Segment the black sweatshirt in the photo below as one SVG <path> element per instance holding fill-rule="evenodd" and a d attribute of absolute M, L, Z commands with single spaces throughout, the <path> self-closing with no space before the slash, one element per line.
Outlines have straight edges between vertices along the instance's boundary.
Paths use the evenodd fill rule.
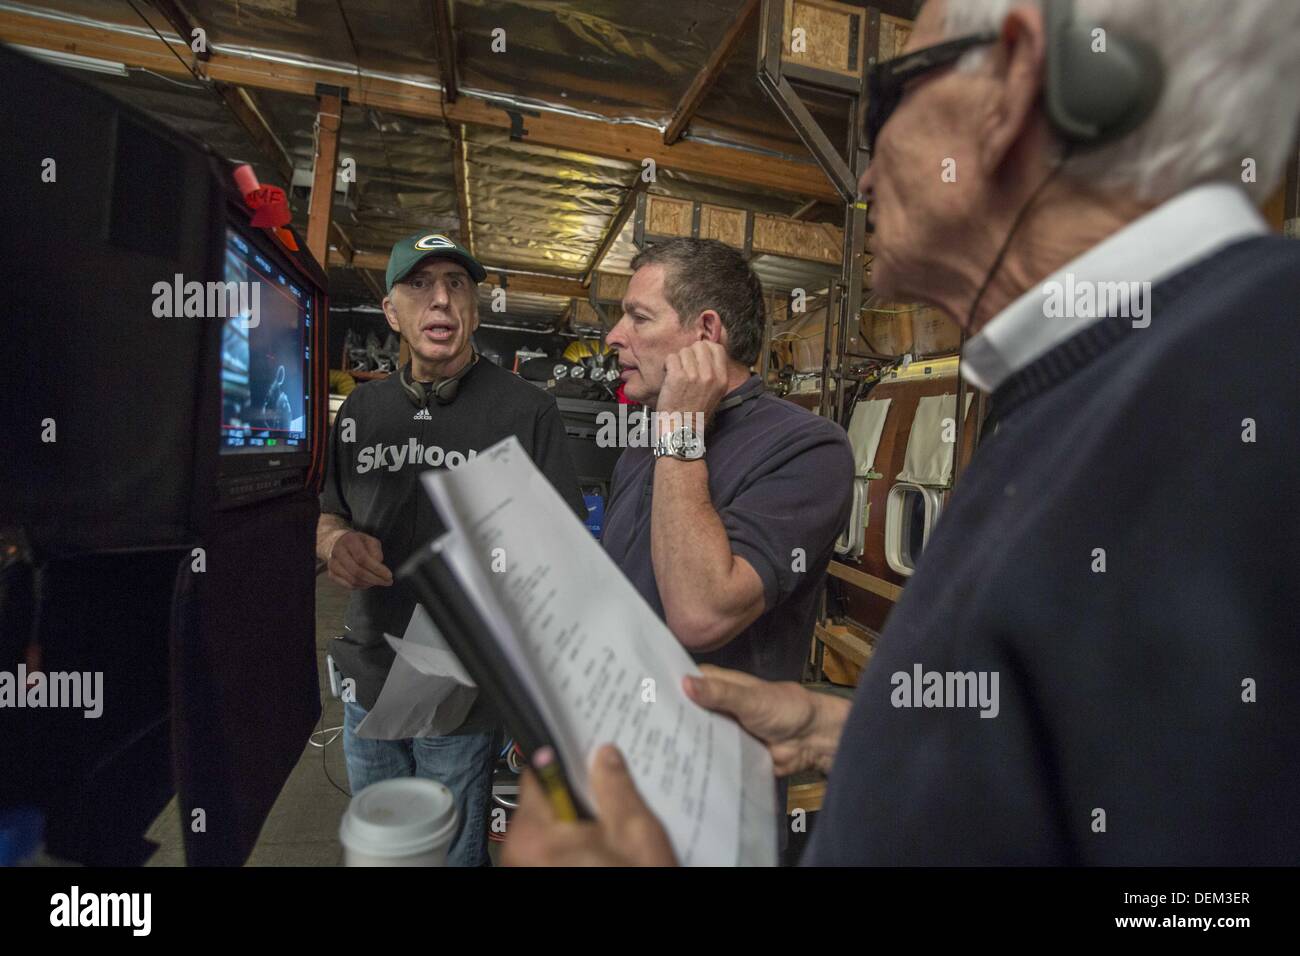
<path fill-rule="evenodd" d="M 516 435 L 525 450 L 581 519 L 586 511 L 567 446 L 564 425 L 553 397 L 488 360 L 480 359 L 461 381 L 456 400 L 443 406 L 431 400 L 427 410 L 414 406 L 395 375 L 358 386 L 341 406 L 331 433 L 325 485 L 321 495 L 321 512 L 344 516 L 354 528 L 380 540 L 385 565 L 394 572 L 412 553 L 445 530 L 418 478 L 427 470 L 456 467 L 510 435 Z M 345 615 L 348 634 L 330 647 L 343 675 L 356 680 L 356 702 L 368 709 L 374 705 L 395 656 L 382 633 L 403 636 L 416 602 L 402 584 L 352 591 Z M 343 431 L 349 421 L 356 425 L 352 441 L 344 441 Z M 478 704 L 466 720 L 478 726 Z"/>
<path fill-rule="evenodd" d="M 1300 243 L 1270 237 L 1241 241 L 1154 287 L 1151 326 L 1135 330 L 1127 319 L 1103 319 L 1006 379 L 993 395 L 992 417 L 973 462 L 964 472 L 862 678 L 835 760 L 824 808 L 804 862 L 814 864 L 1043 864 L 1200 865 L 1300 863 L 1300 513 L 1296 470 L 1300 457 Z M 998 716 L 982 718 L 977 708 L 895 707 L 917 665 L 924 671 L 998 673 Z"/>

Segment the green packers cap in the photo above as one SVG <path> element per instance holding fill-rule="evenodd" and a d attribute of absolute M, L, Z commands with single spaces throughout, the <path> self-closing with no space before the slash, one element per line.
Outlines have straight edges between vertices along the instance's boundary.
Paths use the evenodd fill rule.
<path fill-rule="evenodd" d="M 486 279 L 486 271 L 480 263 L 471 256 L 469 252 L 444 234 L 422 232 L 402 239 L 393 245 L 386 272 L 386 285 L 388 292 L 418 264 L 427 258 L 444 258 L 456 261 L 463 265 L 476 283 Z"/>

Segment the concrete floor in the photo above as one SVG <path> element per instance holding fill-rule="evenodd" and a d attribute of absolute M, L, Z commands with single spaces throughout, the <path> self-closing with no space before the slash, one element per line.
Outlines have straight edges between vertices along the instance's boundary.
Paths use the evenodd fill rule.
<path fill-rule="evenodd" d="M 287 781 L 262 830 L 247 865 L 254 866 L 332 866 L 340 864 L 342 852 L 337 837 L 339 823 L 349 801 L 341 737 L 332 731 L 316 736 L 314 740 L 333 740 L 323 749 L 308 745 Z M 342 703 L 330 695 L 324 653 L 330 640 L 341 631 L 347 591 L 322 576 L 317 577 L 316 604 L 317 667 L 323 709 L 322 728 L 339 728 L 342 723 Z M 161 844 L 147 865 L 154 866 L 184 866 L 183 846 L 179 828 L 177 803 L 174 799 L 153 823 L 147 837 Z"/>

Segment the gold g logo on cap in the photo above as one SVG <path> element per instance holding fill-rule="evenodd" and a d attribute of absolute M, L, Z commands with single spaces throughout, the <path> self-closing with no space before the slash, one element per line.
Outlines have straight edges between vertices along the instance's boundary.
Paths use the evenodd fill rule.
<path fill-rule="evenodd" d="M 414 248 L 421 251 L 427 251 L 446 248 L 455 248 L 454 243 L 442 235 L 434 234 L 421 237 L 414 244 Z"/>

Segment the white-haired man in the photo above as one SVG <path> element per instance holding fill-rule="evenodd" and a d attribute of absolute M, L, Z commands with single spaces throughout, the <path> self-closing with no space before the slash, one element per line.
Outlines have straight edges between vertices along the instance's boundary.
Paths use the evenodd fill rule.
<path fill-rule="evenodd" d="M 1291 0 L 1257 0 L 1225 8 L 1215 0 L 1079 0 L 1076 11 L 1057 0 L 932 0 L 922 8 L 904 58 L 878 75 L 873 162 L 859 186 L 872 205 L 875 288 L 884 296 L 933 302 L 969 331 L 962 374 L 993 397 L 983 439 L 888 625 L 852 704 L 723 670 L 687 682 L 690 695 L 768 742 L 778 774 L 832 767 L 827 797 L 804 862 L 818 864 L 1284 864 L 1300 858 L 1300 697 L 1300 613 L 1294 594 L 1300 547 L 1294 477 L 1300 433 L 1294 362 L 1300 351 L 1300 245 L 1268 235 L 1255 207 L 1279 181 L 1300 115 L 1300 7 Z M 506 850 L 513 863 L 671 862 L 671 851 L 613 750 L 606 748 L 592 766 L 597 823 L 556 823 L 530 780 Z"/>

